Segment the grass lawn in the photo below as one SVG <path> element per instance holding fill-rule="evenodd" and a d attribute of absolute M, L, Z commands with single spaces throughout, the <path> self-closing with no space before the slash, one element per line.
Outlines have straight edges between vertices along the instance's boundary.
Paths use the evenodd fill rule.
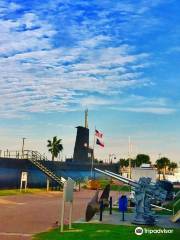
<path fill-rule="evenodd" d="M 131 191 L 130 190 L 130 186 L 126 185 L 119 186 L 119 185 L 112 184 L 110 180 L 108 180 L 104 179 L 106 180 L 102 179 L 98 181 L 100 182 L 102 188 L 103 188 L 108 184 L 110 184 L 110 187 L 111 191 L 127 192 Z"/>
<path fill-rule="evenodd" d="M 155 210 L 155 213 L 158 215 L 172 215 L 174 213 L 166 210 Z"/>
<path fill-rule="evenodd" d="M 112 192 L 113 191 L 126 192 L 130 192 L 130 187 L 126 185 L 121 186 L 115 185 L 112 184 L 111 187 Z"/>
<path fill-rule="evenodd" d="M 19 189 L 10 189 L 0 190 L 0 196 L 4 196 L 15 195 L 25 194 L 34 193 L 44 192 L 46 190 L 44 189 L 39 189 L 33 188 L 35 189 L 27 189 L 26 193 L 23 189 L 21 193 Z"/>
<path fill-rule="evenodd" d="M 134 226 L 129 226 L 102 224 L 73 224 L 73 229 L 69 231 L 65 229 L 65 232 L 61 233 L 60 233 L 59 229 L 55 229 L 48 232 L 42 233 L 35 235 L 33 239 L 36 240 L 60 240 L 58 239 L 65 240 L 122 240 L 139 240 L 137 239 L 145 240 L 149 239 L 152 240 L 156 239 L 157 240 L 164 239 L 162 240 L 167 240 L 171 239 L 174 240 L 179 239 L 178 235 L 180 234 L 180 230 L 175 228 L 173 233 L 159 234 L 149 234 L 147 233 L 140 236 L 135 235 L 134 231 L 136 227 Z M 156 229 L 152 227 L 151 227 L 150 229 Z"/>

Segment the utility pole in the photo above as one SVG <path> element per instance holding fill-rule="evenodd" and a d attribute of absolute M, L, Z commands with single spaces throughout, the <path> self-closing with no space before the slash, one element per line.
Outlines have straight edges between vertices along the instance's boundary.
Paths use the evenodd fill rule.
<path fill-rule="evenodd" d="M 25 139 L 27 138 L 23 137 L 22 140 L 22 158 L 24 158 L 24 151 Z"/>

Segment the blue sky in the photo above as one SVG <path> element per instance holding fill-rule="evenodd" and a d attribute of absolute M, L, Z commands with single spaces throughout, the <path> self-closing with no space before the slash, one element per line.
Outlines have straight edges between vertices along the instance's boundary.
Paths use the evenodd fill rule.
<path fill-rule="evenodd" d="M 64 156 L 72 156 L 76 131 L 75 126 L 83 123 L 83 112 L 85 108 L 89 108 L 89 124 L 91 131 L 91 145 L 94 126 L 104 132 L 104 139 L 106 147 L 102 150 L 97 147 L 95 150 L 97 157 L 108 158 L 108 153 L 115 153 L 118 157 L 127 157 L 127 150 L 128 136 L 132 137 L 133 156 L 140 152 L 150 154 L 154 161 L 160 152 L 162 156 L 169 156 L 172 160 L 179 161 L 180 128 L 179 124 L 180 114 L 180 71 L 179 67 L 180 59 L 180 3 L 176 0 L 106 0 L 102 1 L 64 0 L 43 0 L 9 1 L 5 0 L 0 2 L 0 102 L 0 141 L 1 149 L 9 148 L 13 150 L 21 147 L 21 137 L 27 137 L 26 147 L 38 150 L 46 154 L 46 140 L 55 135 L 63 138 L 64 148 Z"/>

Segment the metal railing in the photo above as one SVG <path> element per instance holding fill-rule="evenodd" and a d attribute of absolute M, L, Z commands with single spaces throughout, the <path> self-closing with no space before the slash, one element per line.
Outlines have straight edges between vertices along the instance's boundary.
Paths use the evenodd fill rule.
<path fill-rule="evenodd" d="M 25 159 L 29 159 L 27 158 L 34 156 L 32 157 L 36 157 L 37 160 L 46 160 L 46 161 L 48 160 L 47 156 L 44 155 L 46 154 L 41 154 L 37 151 L 29 150 L 24 150 L 23 152 L 19 150 L 10 150 L 6 149 L 8 150 L 0 150 L 0 157 L 3 158 L 8 158 Z"/>
<path fill-rule="evenodd" d="M 47 157 L 41 154 L 37 151 L 28 150 L 24 150 L 23 155 L 24 159 L 27 159 L 28 160 L 39 169 L 43 172 L 49 177 L 55 181 L 59 184 L 62 185 L 65 181 L 65 179 L 59 176 L 58 176 L 53 172 L 45 166 L 39 161 L 46 160 L 47 160 Z"/>
<path fill-rule="evenodd" d="M 23 159 L 27 159 L 32 158 L 35 160 L 40 161 L 44 161 L 42 160 L 47 161 L 48 160 L 47 156 L 44 155 L 46 154 L 41 154 L 37 151 L 29 150 L 24 150 L 23 153 Z"/>
<path fill-rule="evenodd" d="M 0 150 L 0 157 L 3 158 L 3 157 L 6 158 L 15 158 L 20 159 L 22 156 L 22 151 L 16 151 L 18 150 L 14 151 L 11 151 L 13 150 L 9 151 L 8 149 L 6 150 Z"/>

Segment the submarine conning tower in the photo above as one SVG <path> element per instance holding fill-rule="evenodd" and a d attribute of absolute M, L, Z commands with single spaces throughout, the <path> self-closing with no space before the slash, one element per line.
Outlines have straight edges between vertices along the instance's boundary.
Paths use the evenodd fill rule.
<path fill-rule="evenodd" d="M 85 110 L 85 126 L 80 126 L 76 127 L 77 129 L 76 141 L 75 144 L 73 158 L 73 162 L 81 163 L 86 164 L 84 163 L 89 163 L 91 157 L 89 157 L 89 151 L 90 153 L 89 144 L 89 137 L 88 120 L 88 110 Z"/>

